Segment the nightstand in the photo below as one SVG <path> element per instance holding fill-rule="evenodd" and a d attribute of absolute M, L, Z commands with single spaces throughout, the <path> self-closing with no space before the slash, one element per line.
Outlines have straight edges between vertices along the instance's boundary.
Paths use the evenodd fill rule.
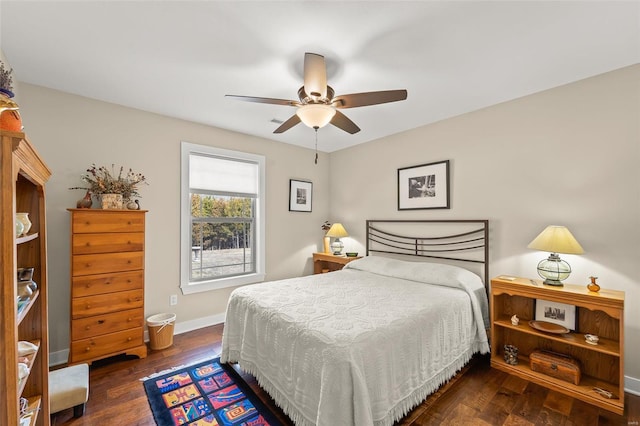
<path fill-rule="evenodd" d="M 576 285 L 566 284 L 561 287 L 544 285 L 541 281 L 509 276 L 500 276 L 491 280 L 491 366 L 498 369 L 613 412 L 623 414 L 624 408 L 624 292 L 613 290 L 603 289 L 597 293 L 589 291 L 586 285 Z M 563 334 L 554 334 L 540 331 L 530 325 L 530 321 L 535 320 L 536 300 L 548 301 L 576 306 L 576 330 Z M 580 363 L 582 376 L 578 385 L 532 370 L 529 357 L 533 351 L 541 349 L 569 356 Z M 508 364 L 504 359 L 504 345 L 512 345 L 518 348 L 517 365 Z M 600 337 L 597 346 L 585 341 L 585 334 L 594 334 Z M 609 398 L 593 389 L 599 388 L 613 394 L 613 398 Z M 520 322 L 513 325 L 510 318 L 516 314 Z"/>
<path fill-rule="evenodd" d="M 340 270 L 348 263 L 354 260 L 362 258 L 360 257 L 354 257 L 338 256 L 328 253 L 313 253 L 314 274 L 318 274 L 323 273 Z"/>

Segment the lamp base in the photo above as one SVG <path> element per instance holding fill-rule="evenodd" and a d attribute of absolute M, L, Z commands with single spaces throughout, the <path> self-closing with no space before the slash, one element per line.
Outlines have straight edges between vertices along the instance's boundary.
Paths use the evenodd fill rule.
<path fill-rule="evenodd" d="M 543 284 L 553 286 L 557 286 L 562 287 L 563 285 L 564 284 L 560 281 L 547 278 L 543 282 Z"/>

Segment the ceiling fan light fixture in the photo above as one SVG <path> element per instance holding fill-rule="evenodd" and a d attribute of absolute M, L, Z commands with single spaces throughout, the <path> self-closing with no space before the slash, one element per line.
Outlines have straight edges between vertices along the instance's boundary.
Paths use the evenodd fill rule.
<path fill-rule="evenodd" d="M 331 106 L 323 104 L 308 104 L 302 106 L 297 109 L 296 114 L 305 125 L 311 128 L 322 128 L 328 124 L 336 113 L 336 110 Z"/>

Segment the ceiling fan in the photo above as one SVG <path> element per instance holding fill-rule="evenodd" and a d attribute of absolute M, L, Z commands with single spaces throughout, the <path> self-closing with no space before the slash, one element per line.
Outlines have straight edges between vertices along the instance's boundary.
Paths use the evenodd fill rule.
<path fill-rule="evenodd" d="M 304 85 L 298 89 L 298 100 L 291 100 L 234 95 L 225 95 L 229 97 L 244 101 L 298 107 L 296 113 L 277 128 L 273 133 L 283 133 L 302 121 L 306 125 L 316 130 L 330 123 L 335 126 L 351 134 L 359 132 L 360 128 L 351 120 L 337 109 L 342 109 L 366 106 L 405 100 L 407 96 L 407 90 L 395 90 L 368 92 L 334 96 L 334 91 L 332 87 L 327 85 L 326 68 L 324 56 L 313 53 L 305 53 L 304 64 Z"/>

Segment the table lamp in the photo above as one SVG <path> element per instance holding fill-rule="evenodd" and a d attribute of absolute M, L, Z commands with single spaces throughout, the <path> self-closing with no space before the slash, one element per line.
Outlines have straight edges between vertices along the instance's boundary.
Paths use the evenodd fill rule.
<path fill-rule="evenodd" d="M 562 281 L 566 279 L 571 273 L 571 266 L 565 261 L 560 259 L 557 253 L 570 254 L 583 254 L 584 250 L 568 229 L 563 226 L 558 226 L 552 225 L 544 229 L 527 247 L 533 249 L 550 252 L 549 257 L 539 262 L 537 268 L 539 276 L 544 278 L 544 284 L 556 286 L 563 286 Z"/>
<path fill-rule="evenodd" d="M 333 252 L 333 255 L 341 255 L 344 246 L 340 239 L 349 235 L 341 223 L 334 223 L 329 230 L 326 235 L 326 236 L 335 238 L 331 245 L 331 248 Z"/>

